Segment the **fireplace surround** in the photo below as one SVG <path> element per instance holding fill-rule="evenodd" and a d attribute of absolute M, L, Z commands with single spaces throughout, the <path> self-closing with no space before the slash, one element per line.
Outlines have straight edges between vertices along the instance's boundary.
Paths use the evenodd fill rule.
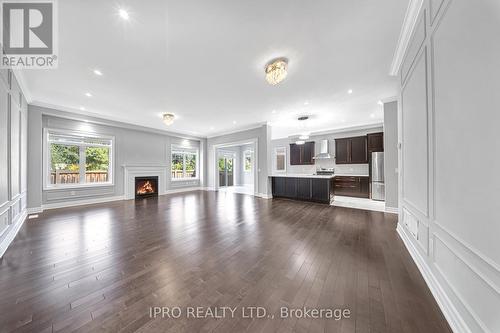
<path fill-rule="evenodd" d="M 159 196 L 166 194 L 166 180 L 169 170 L 169 166 L 163 165 L 150 165 L 132 164 L 123 165 L 124 183 L 124 194 L 125 200 L 131 200 L 135 199 L 135 177 L 158 177 L 158 188 L 157 186 Z"/>

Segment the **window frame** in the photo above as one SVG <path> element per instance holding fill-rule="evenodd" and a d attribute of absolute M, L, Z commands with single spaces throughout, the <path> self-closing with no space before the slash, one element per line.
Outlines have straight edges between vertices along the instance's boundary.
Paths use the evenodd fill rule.
<path fill-rule="evenodd" d="M 200 170 L 199 165 L 199 148 L 195 147 L 190 147 L 175 145 L 171 145 L 170 154 L 170 169 L 169 173 L 171 182 L 193 181 L 201 179 L 199 174 Z M 183 155 L 183 178 L 172 178 L 172 155 L 175 153 L 179 153 Z M 196 177 L 186 177 L 186 154 L 191 154 L 195 155 L 196 159 L 196 164 L 195 169 Z"/>
<path fill-rule="evenodd" d="M 274 150 L 273 166 L 274 172 L 279 173 L 286 173 L 287 167 L 287 147 L 285 146 L 281 146 L 279 147 L 275 147 Z M 277 165 L 277 156 L 279 155 L 283 155 L 284 157 L 284 169 L 282 170 L 278 170 Z"/>
<path fill-rule="evenodd" d="M 101 134 L 93 132 L 89 132 L 75 131 L 63 129 L 44 128 L 43 132 L 43 156 L 42 160 L 43 166 L 43 190 L 53 190 L 77 188 L 111 187 L 115 185 L 114 172 L 115 165 L 114 161 L 115 147 L 115 137 L 110 135 Z M 49 138 L 50 133 L 51 134 L 71 135 L 73 136 L 85 138 L 95 138 L 99 139 L 110 140 L 111 144 L 109 147 L 110 151 L 109 155 L 108 178 L 108 182 L 90 183 L 56 184 L 50 184 L 50 176 L 51 154 Z M 79 157 L 80 172 L 82 172 L 82 161 L 85 161 L 85 153 L 84 149 L 79 149 Z M 99 147 L 99 145 L 85 144 L 69 144 L 66 146 L 76 146 L 80 148 L 93 147 Z M 85 162 L 83 162 L 83 173 L 85 173 Z"/>
<path fill-rule="evenodd" d="M 251 150 L 245 150 L 243 153 L 243 171 L 246 173 L 251 173 L 253 170 L 253 151 Z M 248 170 L 246 170 L 246 160 L 247 156 L 250 156 L 250 169 Z"/>

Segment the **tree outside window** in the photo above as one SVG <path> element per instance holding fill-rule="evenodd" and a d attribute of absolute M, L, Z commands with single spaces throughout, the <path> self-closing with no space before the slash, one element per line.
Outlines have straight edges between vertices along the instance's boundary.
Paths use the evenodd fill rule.
<path fill-rule="evenodd" d="M 49 165 L 48 186 L 55 186 L 67 184 L 85 184 L 106 183 L 110 182 L 112 139 L 81 136 L 73 134 L 59 133 L 48 132 L 47 141 L 49 152 Z"/>
<path fill-rule="evenodd" d="M 192 151 L 188 150 L 172 150 L 171 159 L 171 178 L 175 180 L 184 179 L 190 179 L 197 178 L 197 152 Z"/>

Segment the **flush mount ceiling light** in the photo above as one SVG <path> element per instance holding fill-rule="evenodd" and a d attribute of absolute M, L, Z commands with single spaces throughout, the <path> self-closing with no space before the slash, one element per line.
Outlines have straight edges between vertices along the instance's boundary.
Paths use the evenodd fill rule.
<path fill-rule="evenodd" d="M 124 20 L 129 20 L 130 17 L 128 12 L 124 9 L 119 9 L 118 13 L 120 17 Z"/>
<path fill-rule="evenodd" d="M 285 79 L 287 75 L 288 61 L 285 57 L 273 60 L 267 64 L 265 69 L 266 77 L 267 82 L 272 85 L 276 85 Z"/>
<path fill-rule="evenodd" d="M 171 113 L 164 113 L 163 116 L 163 122 L 168 126 L 172 125 L 174 121 L 175 117 L 175 115 Z"/>

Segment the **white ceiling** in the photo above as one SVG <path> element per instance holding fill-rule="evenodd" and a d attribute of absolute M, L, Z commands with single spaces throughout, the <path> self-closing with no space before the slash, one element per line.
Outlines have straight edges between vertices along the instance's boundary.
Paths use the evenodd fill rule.
<path fill-rule="evenodd" d="M 408 0 L 302 0 L 206 1 L 124 0 L 119 5 L 113 1 L 91 0 L 59 0 L 59 66 L 57 70 L 27 70 L 22 74 L 33 103 L 159 129 L 200 136 L 210 136 L 271 122 L 274 138 L 284 137 L 304 131 L 316 131 L 376 123 L 383 121 L 382 107 L 376 101 L 397 95 L 396 78 L 388 75 Z M 286 80 L 277 86 L 270 86 L 264 79 L 264 65 L 274 57 L 287 57 L 289 61 L 289 74 Z M 162 112 L 174 112 L 178 118 L 168 129 L 161 121 Z M 300 129 L 295 119 L 300 115 L 311 115 L 307 130 Z M 117 13 L 121 7 L 130 13 L 130 21 L 123 20 Z M 103 72 L 104 76 L 96 76 L 92 71 L 97 68 Z M 89 91 L 94 97 L 85 97 Z"/>

